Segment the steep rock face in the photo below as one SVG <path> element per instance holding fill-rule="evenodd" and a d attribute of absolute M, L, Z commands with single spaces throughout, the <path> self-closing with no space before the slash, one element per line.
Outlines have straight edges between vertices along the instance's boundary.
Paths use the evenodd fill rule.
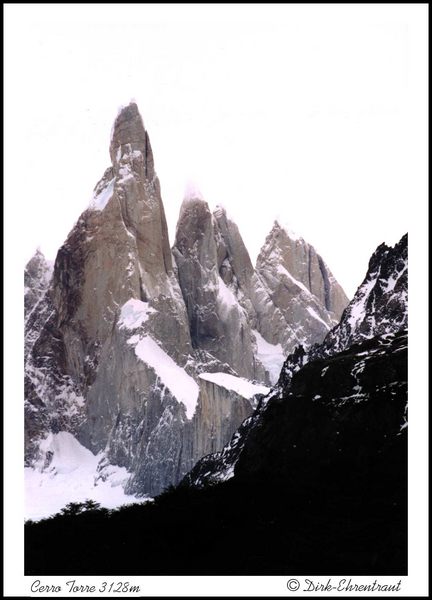
<path fill-rule="evenodd" d="M 53 265 L 47 262 L 39 249 L 26 266 L 25 273 L 25 293 L 24 380 L 25 400 L 24 404 L 25 424 L 25 464 L 30 465 L 37 455 L 39 441 L 46 435 L 47 431 L 58 431 L 64 428 L 76 428 L 80 420 L 84 401 L 80 388 L 64 370 L 65 347 L 63 339 L 58 334 L 55 308 L 51 296 Z"/>
<path fill-rule="evenodd" d="M 212 215 L 207 204 L 199 194 L 185 198 L 181 208 L 173 254 L 177 263 L 179 279 L 188 314 L 193 347 L 210 353 L 223 363 L 229 364 L 238 375 L 274 383 L 287 354 L 300 344 L 307 346 L 321 341 L 332 325 L 336 323 L 334 310 L 340 312 L 347 302 L 344 293 L 313 248 L 301 240 L 299 251 L 298 243 L 290 239 L 284 229 L 274 226 L 258 258 L 259 269 L 255 271 L 237 226 L 227 215 L 225 210 L 219 206 Z M 307 268 L 313 291 L 309 290 L 289 272 L 288 268 L 298 271 Z M 316 263 L 319 273 L 314 271 L 314 265 L 302 265 L 305 251 L 309 260 Z"/>
<path fill-rule="evenodd" d="M 253 414 L 247 417 L 233 434 L 230 441 L 226 444 L 221 451 L 207 454 L 202 457 L 186 475 L 180 483 L 181 487 L 185 486 L 198 488 L 202 488 L 229 480 L 234 476 L 234 469 L 246 443 L 249 434 L 259 423 L 266 403 L 262 398 Z M 272 394 L 268 396 L 271 398 Z"/>
<path fill-rule="evenodd" d="M 296 281 L 300 283 L 309 290 L 334 317 L 338 321 L 348 302 L 347 298 L 341 287 L 337 282 L 320 255 L 318 255 L 314 248 L 298 235 L 284 227 L 276 220 L 257 259 L 257 270 L 265 276 L 267 267 L 280 266 L 287 270 Z"/>
<path fill-rule="evenodd" d="M 384 433 L 389 442 L 406 429 L 407 403 L 407 235 L 393 248 L 381 245 L 371 258 L 366 277 L 343 314 L 340 324 L 330 331 L 322 344 L 315 345 L 308 353 L 300 346 L 286 360 L 277 385 L 259 404 L 253 414 L 245 420 L 222 451 L 203 458 L 185 478 L 182 484 L 200 487 L 230 479 L 244 468 L 253 477 L 280 477 L 276 473 L 278 468 L 287 477 L 295 477 L 290 473 L 291 463 L 286 456 L 302 456 L 301 460 L 334 461 L 333 452 L 353 452 L 351 438 L 357 440 L 361 430 L 375 431 L 377 446 L 367 449 L 371 456 L 379 452 L 378 447 Z M 340 445 L 335 449 L 333 441 L 341 439 Z M 336 438 L 342 432 L 345 436 Z"/>
<path fill-rule="evenodd" d="M 54 272 L 54 299 L 61 322 L 79 331 L 79 335 L 103 343 L 111 331 L 120 309 L 132 297 L 154 305 L 151 328 L 156 335 L 168 343 L 171 351 L 184 360 L 190 350 L 190 341 L 184 327 L 185 315 L 180 292 L 173 270 L 165 216 L 160 194 L 159 183 L 153 169 L 153 160 L 148 139 L 135 103 L 121 110 L 114 125 L 110 151 L 113 163 L 95 189 L 94 197 L 89 210 L 85 211 L 58 254 Z M 79 360 L 75 370 L 77 375 L 83 371 Z M 170 330 L 172 336 L 159 334 L 159 328 L 165 334 Z M 71 359 L 70 366 L 75 368 Z"/>
<path fill-rule="evenodd" d="M 237 226 L 227 215 L 225 210 L 219 207 L 213 213 L 219 272 L 223 281 L 233 293 L 243 313 L 245 323 L 250 327 L 250 334 L 247 338 L 251 337 L 255 356 L 256 378 L 260 378 L 259 364 L 262 365 L 267 373 L 267 381 L 273 384 L 276 380 L 275 373 L 279 373 L 284 357 L 294 347 L 303 340 L 298 330 L 297 323 L 292 321 L 292 315 L 286 310 L 286 306 L 280 307 L 273 301 L 272 294 L 265 281 L 254 268 Z M 320 340 L 322 336 L 316 337 L 311 336 L 314 341 Z"/>
<path fill-rule="evenodd" d="M 38 248 L 34 255 L 26 265 L 24 273 L 24 318 L 25 324 L 24 349 L 25 363 L 28 363 L 28 359 L 31 348 L 37 339 L 47 317 L 45 306 L 45 296 L 49 286 L 53 271 L 53 265 L 47 261 L 41 251 Z M 26 392 L 26 397 L 30 396 L 32 385 L 27 373 L 25 380 Z"/>
<path fill-rule="evenodd" d="M 172 410 L 166 409 L 159 419 L 157 427 L 147 439 L 147 444 L 140 444 L 132 470 L 132 475 L 126 488 L 127 492 L 141 494 L 143 489 L 151 495 L 158 494 L 167 484 L 167 479 L 160 476 L 170 467 L 170 481 L 175 482 L 194 466 L 196 461 L 203 456 L 220 449 L 231 436 L 241 422 L 251 414 L 258 399 L 269 390 L 265 387 L 253 384 L 243 379 L 224 373 L 202 373 L 199 377 L 199 399 L 192 420 L 179 419 Z M 162 392 L 163 402 L 169 406 L 169 401 Z M 169 445 L 165 444 L 167 435 L 173 442 Z M 161 395 L 161 390 L 156 390 L 156 397 Z"/>
<path fill-rule="evenodd" d="M 36 252 L 26 265 L 24 273 L 24 311 L 25 319 L 27 319 L 30 313 L 35 306 L 42 298 L 47 290 L 53 269 L 53 265 L 45 259 L 45 255 L 38 248 Z"/>
<path fill-rule="evenodd" d="M 194 445 L 197 450 L 197 454 L 201 457 L 222 448 L 226 440 L 230 439 L 237 428 L 232 426 L 234 422 L 240 423 L 249 416 L 261 396 L 268 393 L 269 388 L 259 385 L 252 384 L 243 379 L 231 376 L 224 373 L 201 373 L 200 378 L 200 401 L 195 418 L 199 426 L 195 427 Z"/>
<path fill-rule="evenodd" d="M 41 409 L 29 411 L 29 431 L 33 429 L 33 413 L 46 415 L 43 429 L 68 430 L 95 453 L 105 449 L 108 459 L 130 469 L 141 445 L 145 443 L 167 409 L 180 422 L 186 420 L 185 405 L 177 400 L 145 355 L 138 356 L 130 342 L 129 329 L 122 330 L 122 312 L 131 298 L 141 304 L 132 327 L 135 334 L 158 340 L 157 348 L 180 365 L 185 365 L 192 350 L 183 299 L 173 269 L 165 217 L 148 137 L 136 106 L 132 104 L 121 111 L 114 125 L 110 151 L 113 163 L 97 186 L 90 207 L 81 216 L 57 255 L 51 286 L 46 295 L 45 322 L 32 349 L 27 371 L 40 385 L 34 386 L 29 401 L 32 408 L 40 405 Z M 165 482 L 174 480 L 168 465 L 160 476 Z M 65 406 L 59 423 L 60 398 L 64 400 Z M 177 444 L 169 439 L 165 445 Z"/>
<path fill-rule="evenodd" d="M 252 379 L 264 379 L 264 370 L 255 359 L 254 339 L 251 330 L 249 316 L 240 303 L 242 292 L 241 282 L 245 279 L 247 272 L 253 274 L 253 269 L 247 252 L 236 229 L 237 239 L 233 239 L 225 213 L 220 209 L 213 216 L 206 202 L 197 196 L 184 199 L 181 209 L 173 252 L 177 263 L 179 280 L 188 313 L 192 343 L 194 347 L 210 353 L 222 363 L 227 363 L 238 375 Z"/>
<path fill-rule="evenodd" d="M 113 128 L 110 150 L 112 163 L 96 186 L 90 206 L 81 216 L 58 253 L 51 282 L 27 321 L 26 404 L 26 460 L 28 465 L 50 463 L 52 456 L 40 457 L 41 443 L 48 433 L 68 432 L 74 435 L 84 447 L 101 456 L 97 478 L 107 478 L 112 464 L 126 468 L 133 474 L 128 485 L 129 492 L 155 494 L 182 477 L 204 452 L 214 450 L 216 441 L 222 445 L 253 408 L 249 399 L 235 396 L 230 404 L 224 389 L 210 397 L 208 389 L 203 395 L 203 405 L 196 411 L 199 400 L 199 373 L 203 371 L 237 372 L 230 365 L 202 348 L 193 348 L 187 310 L 173 265 L 159 183 L 155 173 L 149 139 L 136 106 L 131 104 L 119 113 Z M 245 367 L 248 359 L 253 364 L 253 343 L 249 340 L 249 353 L 245 357 L 239 349 L 237 363 L 233 351 L 227 356 L 240 371 L 249 374 L 254 370 Z M 41 258 L 37 257 L 30 266 L 30 273 L 45 273 Z M 217 333 L 221 345 L 231 339 L 226 331 Z M 235 309 L 229 320 L 230 327 L 237 327 L 237 313 Z M 220 297 L 220 306 L 228 314 L 231 309 Z M 203 288 L 210 282 L 200 280 Z"/>
<path fill-rule="evenodd" d="M 316 253 L 315 249 L 300 237 L 283 227 L 276 220 L 257 259 L 256 270 L 262 280 L 265 284 L 273 302 L 296 335 L 296 340 L 285 340 L 285 346 L 289 345 L 289 351 L 293 350 L 298 343 L 307 346 L 321 341 L 328 332 L 338 321 L 348 302 L 347 297 L 320 256 Z"/>

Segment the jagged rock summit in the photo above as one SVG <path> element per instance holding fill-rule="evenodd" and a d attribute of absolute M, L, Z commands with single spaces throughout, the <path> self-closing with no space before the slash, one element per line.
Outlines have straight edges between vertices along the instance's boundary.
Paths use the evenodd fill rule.
<path fill-rule="evenodd" d="M 113 166 L 118 166 L 124 154 L 131 154 L 137 158 L 143 158 L 144 176 L 150 181 L 155 177 L 154 168 L 153 155 L 148 134 L 144 127 L 144 125 L 136 103 L 132 102 L 128 105 L 120 110 L 114 124 L 111 138 L 110 149 L 110 155 Z"/>
<path fill-rule="evenodd" d="M 113 482 L 131 493 L 156 495 L 168 485 L 179 481 L 201 456 L 220 449 L 279 375 L 285 356 L 300 343 L 307 346 L 322 339 L 337 317 L 345 296 L 311 246 L 286 238 L 282 244 L 267 240 L 255 270 L 237 227 L 220 206 L 212 213 L 200 193 L 189 193 L 181 206 L 174 246 L 171 251 L 163 204 L 149 138 L 135 102 L 121 109 L 114 123 L 110 146 L 111 163 L 96 186 L 88 209 L 83 212 L 56 256 L 52 278 L 37 254 L 26 267 L 26 364 L 25 368 L 26 466 L 55 478 L 61 444 L 71 436 L 98 458 L 94 484 Z M 296 262 L 306 253 L 308 282 Z"/>
<path fill-rule="evenodd" d="M 353 299 L 344 311 L 340 322 L 325 339 L 323 347 L 326 351 L 334 353 L 345 349 L 352 345 L 379 335 L 391 334 L 407 327 L 408 323 L 407 299 L 408 295 L 408 237 L 406 233 L 394 247 L 390 247 L 385 244 L 381 244 L 372 255 L 365 278 L 355 295 Z"/>
<path fill-rule="evenodd" d="M 324 336 L 339 320 L 349 300 L 320 255 L 301 237 L 275 221 L 262 249 L 258 255 L 256 269 L 271 291 L 273 301 L 289 318 L 289 325 L 294 328 L 298 337 L 303 328 L 301 344 L 308 345 L 320 336 Z"/>
<path fill-rule="evenodd" d="M 33 256 L 26 265 L 24 273 L 24 309 L 25 319 L 27 319 L 31 311 L 41 299 L 45 293 L 49 284 L 53 269 L 53 264 L 46 260 L 44 255 L 39 248 L 38 248 Z"/>

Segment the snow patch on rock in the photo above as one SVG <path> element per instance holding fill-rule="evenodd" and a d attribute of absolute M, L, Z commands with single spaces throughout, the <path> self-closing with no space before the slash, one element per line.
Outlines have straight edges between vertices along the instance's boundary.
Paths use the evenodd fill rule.
<path fill-rule="evenodd" d="M 186 415 L 188 419 L 193 418 L 198 400 L 199 391 L 199 387 L 193 378 L 186 373 L 184 369 L 177 364 L 150 336 L 139 336 L 135 335 L 128 340 L 129 344 L 135 345 L 135 353 L 137 357 L 151 367 L 155 372 L 162 382 L 170 391 L 177 400 L 183 403 L 186 409 Z"/>
<path fill-rule="evenodd" d="M 270 379 L 272 384 L 276 383 L 281 371 L 285 359 L 285 355 L 281 344 L 272 344 L 265 340 L 263 336 L 258 331 L 254 330 L 252 332 L 255 338 L 257 346 L 257 357 L 270 375 Z"/>
<path fill-rule="evenodd" d="M 270 388 L 265 386 L 253 383 L 246 379 L 238 377 L 222 372 L 210 373 L 205 372 L 198 375 L 202 379 L 211 382 L 230 391 L 233 391 L 245 398 L 251 400 L 256 394 L 267 394 L 270 390 Z"/>
<path fill-rule="evenodd" d="M 350 314 L 348 320 L 348 322 L 352 329 L 354 329 L 359 321 L 364 319 L 365 315 L 365 307 L 370 293 L 374 287 L 376 283 L 376 278 L 372 278 L 370 281 L 366 282 L 363 286 L 358 289 L 357 295 L 356 302 L 352 302 L 350 306 Z"/>
<path fill-rule="evenodd" d="M 118 323 L 120 329 L 125 328 L 131 330 L 136 329 L 149 319 L 150 314 L 158 312 L 150 306 L 148 302 L 144 302 L 137 299 L 131 298 L 122 306 L 120 316 Z"/>
<path fill-rule="evenodd" d="M 101 211 L 105 208 L 112 196 L 113 195 L 115 178 L 114 178 L 101 190 L 97 190 L 94 195 L 90 203 L 89 208 L 94 210 Z"/>
<path fill-rule="evenodd" d="M 218 290 L 218 299 L 222 314 L 226 316 L 226 315 L 232 308 L 237 307 L 241 310 L 234 294 L 230 288 L 226 285 L 220 276 L 218 278 L 219 285 Z"/>

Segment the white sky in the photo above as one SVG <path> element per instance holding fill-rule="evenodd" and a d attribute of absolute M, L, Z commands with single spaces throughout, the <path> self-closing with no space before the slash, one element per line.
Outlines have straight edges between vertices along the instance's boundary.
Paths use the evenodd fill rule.
<path fill-rule="evenodd" d="M 109 134 L 119 106 L 136 99 L 151 139 L 172 243 L 180 205 L 187 180 L 194 180 L 212 209 L 221 203 L 238 224 L 253 262 L 276 216 L 314 245 L 350 296 L 363 279 L 372 250 L 381 242 L 395 243 L 409 227 L 409 212 L 421 209 L 425 201 L 426 87 L 426 15 L 424 7 L 356 5 L 257 5 L 241 6 L 107 5 L 7 5 L 5 35 L 7 216 L 20 221 L 22 266 L 39 246 L 52 259 L 90 198 L 93 188 L 109 163 Z"/>

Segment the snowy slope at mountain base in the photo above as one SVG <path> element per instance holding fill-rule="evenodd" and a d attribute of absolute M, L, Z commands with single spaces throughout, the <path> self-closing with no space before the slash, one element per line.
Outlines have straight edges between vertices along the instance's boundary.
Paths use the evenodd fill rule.
<path fill-rule="evenodd" d="M 33 468 L 25 468 L 25 519 L 30 519 L 35 521 L 46 518 L 59 512 L 70 502 L 84 502 L 91 499 L 107 509 L 114 509 L 123 505 L 149 501 L 149 498 L 138 498 L 124 493 L 124 486 L 130 474 L 123 467 L 111 467 L 107 478 L 103 481 L 97 469 L 100 462 L 103 457 L 103 453 L 95 455 L 80 444 L 73 435 L 67 432 L 60 432 L 56 434 L 50 433 L 40 445 L 41 450 L 46 457 L 52 456 L 49 466 L 44 468 L 44 458 Z"/>

